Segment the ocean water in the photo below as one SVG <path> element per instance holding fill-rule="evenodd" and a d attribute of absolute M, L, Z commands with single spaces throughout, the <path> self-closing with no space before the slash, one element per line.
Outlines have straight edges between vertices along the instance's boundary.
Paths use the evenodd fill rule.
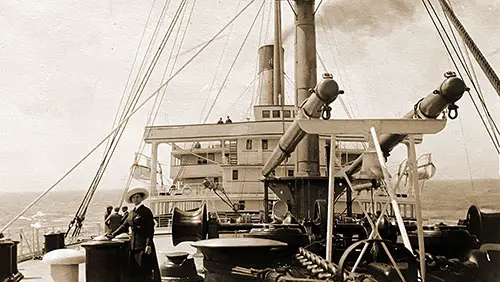
<path fill-rule="evenodd" d="M 66 232 L 69 223 L 74 217 L 86 191 L 58 191 L 56 190 L 49 193 L 10 226 L 4 233 L 14 239 L 18 239 L 19 230 L 22 229 L 26 236 L 30 237 L 33 227 L 37 229 L 41 236 L 45 233 L 62 231 Z M 106 207 L 109 205 L 117 205 L 122 195 L 123 190 L 102 190 L 96 192 L 89 206 L 82 230 L 82 233 L 89 234 L 96 234 L 103 231 L 103 219 Z M 1 192 L 0 203 L 0 226 L 4 226 L 32 201 L 39 196 L 40 192 Z"/>
<path fill-rule="evenodd" d="M 450 181 L 452 180 L 430 181 L 426 182 L 423 189 L 422 200 L 423 217 L 429 222 L 436 222 L 455 223 L 460 219 L 464 219 L 470 205 L 474 204 L 480 207 L 481 211 L 500 211 L 500 179 L 480 179 L 472 182 L 468 180 Z M 41 234 L 52 231 L 66 231 L 68 224 L 73 218 L 86 191 L 53 191 L 45 196 L 42 200 L 19 219 L 11 225 L 6 234 L 15 239 L 21 228 L 26 235 L 32 230 L 32 226 L 37 226 Z M 107 205 L 116 205 L 121 197 L 122 190 L 102 190 L 96 192 L 88 210 L 83 229 L 84 234 L 95 234 L 103 228 L 103 216 Z M 4 226 L 8 222 L 28 204 L 39 195 L 34 192 L 2 192 L 0 199 L 0 226 Z"/>

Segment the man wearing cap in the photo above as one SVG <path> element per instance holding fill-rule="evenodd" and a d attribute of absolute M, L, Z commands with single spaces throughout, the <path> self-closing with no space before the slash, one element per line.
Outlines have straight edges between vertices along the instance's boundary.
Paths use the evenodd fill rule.
<path fill-rule="evenodd" d="M 161 281 L 158 263 L 153 239 L 155 222 L 151 210 L 142 203 L 149 195 L 148 189 L 137 187 L 128 190 L 127 194 L 126 201 L 134 204 L 134 208 L 129 214 L 127 220 L 115 231 L 106 235 L 112 238 L 121 233 L 127 231 L 130 226 L 131 230 L 130 249 L 129 258 L 129 268 L 130 274 L 134 281 L 152 281 L 159 282 Z"/>

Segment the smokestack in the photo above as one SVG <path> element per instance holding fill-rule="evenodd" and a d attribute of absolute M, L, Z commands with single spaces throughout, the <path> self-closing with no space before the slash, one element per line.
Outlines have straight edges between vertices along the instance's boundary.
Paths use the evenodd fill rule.
<path fill-rule="evenodd" d="M 270 44 L 259 47 L 258 51 L 259 59 L 259 68 L 258 72 L 259 80 L 258 93 L 259 97 L 259 105 L 280 105 L 280 104 L 277 98 L 273 93 L 274 83 L 273 84 L 274 68 L 274 45 Z M 283 57 L 284 50 L 285 49 L 281 48 L 281 53 Z"/>
<path fill-rule="evenodd" d="M 297 107 L 303 103 L 311 94 L 308 89 L 314 88 L 317 84 L 316 71 L 316 41 L 314 11 L 315 7 L 314 0 L 295 0 L 295 9 L 296 13 L 295 22 L 295 86 L 296 91 L 295 95 Z M 319 135 L 308 134 L 298 145 L 296 153 L 296 175 L 303 176 L 320 176 L 319 165 Z"/>
<path fill-rule="evenodd" d="M 273 68 L 274 50 L 273 45 L 265 45 L 260 47 L 258 51 L 259 59 L 259 68 L 258 72 L 259 82 L 258 93 L 259 97 L 259 105 L 273 105 Z"/>

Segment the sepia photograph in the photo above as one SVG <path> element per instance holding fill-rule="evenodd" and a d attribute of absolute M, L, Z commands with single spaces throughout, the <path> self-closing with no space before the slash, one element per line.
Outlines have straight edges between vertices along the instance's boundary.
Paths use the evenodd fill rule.
<path fill-rule="evenodd" d="M 496 71 L 500 66 L 500 0 L 104 0 L 57 0 L 35 1 L 4 0 L 0 2 L 0 180 L 0 282 L 34 281 L 75 282 L 390 282 L 500 282 L 500 132 L 496 122 L 500 117 L 500 80 Z"/>

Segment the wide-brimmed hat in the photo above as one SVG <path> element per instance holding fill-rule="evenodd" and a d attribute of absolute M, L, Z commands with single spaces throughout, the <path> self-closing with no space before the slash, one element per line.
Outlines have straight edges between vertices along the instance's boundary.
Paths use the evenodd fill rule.
<path fill-rule="evenodd" d="M 134 187 L 136 188 L 132 188 L 127 191 L 126 200 L 128 203 L 132 203 L 131 198 L 134 195 L 139 193 L 143 194 L 143 200 L 144 200 L 149 196 L 149 192 L 146 188 L 140 187 Z"/>

